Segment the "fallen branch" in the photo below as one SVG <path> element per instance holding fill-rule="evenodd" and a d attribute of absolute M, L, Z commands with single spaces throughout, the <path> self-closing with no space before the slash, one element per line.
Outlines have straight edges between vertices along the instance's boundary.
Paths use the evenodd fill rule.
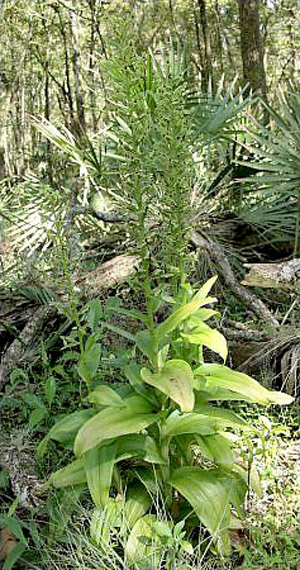
<path fill-rule="evenodd" d="M 243 304 L 265 322 L 274 328 L 279 328 L 279 323 L 272 313 L 261 300 L 254 294 L 241 285 L 235 276 L 225 253 L 221 246 L 207 237 L 202 235 L 201 231 L 193 231 L 190 236 L 190 240 L 196 247 L 204 249 L 208 252 L 211 258 L 216 264 L 226 283 L 237 297 L 243 302 Z"/>
<path fill-rule="evenodd" d="M 270 334 L 260 331 L 249 329 L 236 329 L 230 328 L 226 326 L 220 326 L 221 333 L 223 333 L 227 340 L 248 341 L 260 341 L 269 340 L 272 338 Z"/>
<path fill-rule="evenodd" d="M 132 216 L 114 213 L 106 212 L 99 212 L 89 206 L 80 206 L 76 206 L 75 214 L 80 215 L 90 215 L 101 221 L 108 223 L 122 223 L 130 221 L 134 219 Z"/>

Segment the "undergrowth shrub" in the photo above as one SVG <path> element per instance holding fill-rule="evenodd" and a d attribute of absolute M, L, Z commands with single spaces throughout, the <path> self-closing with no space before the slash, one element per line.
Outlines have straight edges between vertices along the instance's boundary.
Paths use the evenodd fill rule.
<path fill-rule="evenodd" d="M 68 446 L 73 445 L 75 461 L 51 475 L 50 482 L 55 487 L 87 485 L 95 505 L 91 528 L 99 543 L 109 544 L 112 536 L 111 529 L 117 528 L 125 544 L 125 552 L 129 564 L 139 561 L 140 565 L 147 564 L 158 547 L 162 547 L 174 532 L 185 532 L 192 545 L 193 534 L 200 522 L 207 528 L 221 553 L 230 552 L 229 529 L 239 526 L 238 518 L 243 518 L 243 503 L 249 482 L 259 493 L 259 486 L 254 468 L 250 472 L 234 447 L 232 433 L 252 429 L 242 418 L 220 404 L 221 401 L 242 400 L 266 405 L 272 403 L 287 404 L 293 400 L 289 395 L 268 390 L 246 374 L 231 370 L 224 364 L 207 361 L 206 349 L 214 351 L 225 363 L 227 355 L 227 343 L 222 334 L 205 322 L 217 312 L 207 306 L 217 301 L 208 294 L 215 281 L 215 276 L 196 292 L 187 284 L 183 285 L 175 298 L 171 298 L 173 309 L 170 315 L 159 324 L 155 323 L 155 309 L 152 298 L 146 314 L 135 309 L 134 314 L 143 326 L 135 335 L 105 323 L 133 344 L 132 356 L 121 368 L 119 381 L 111 385 L 93 382 L 100 359 L 100 349 L 95 336 L 90 335 L 85 345 L 85 355 L 77 370 L 87 386 L 88 394 L 84 400 L 91 405 L 64 418 L 54 425 L 39 446 L 40 456 L 44 453 L 47 442 L 51 439 Z M 165 525 L 157 526 L 154 497 L 167 511 L 168 521 Z M 115 304 L 115 310 L 126 314 L 126 309 Z M 182 548 L 191 548 L 184 537 Z"/>

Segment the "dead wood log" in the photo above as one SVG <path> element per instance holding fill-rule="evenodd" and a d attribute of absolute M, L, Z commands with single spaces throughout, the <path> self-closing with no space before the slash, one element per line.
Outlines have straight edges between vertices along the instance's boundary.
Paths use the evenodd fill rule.
<path fill-rule="evenodd" d="M 0 386 L 6 383 L 12 370 L 21 359 L 25 348 L 29 343 L 41 330 L 45 322 L 55 315 L 56 311 L 55 307 L 40 306 L 32 317 L 27 323 L 18 337 L 13 341 L 4 354 L 1 360 L 0 367 Z"/>
<path fill-rule="evenodd" d="M 40 500 L 43 489 L 37 470 L 35 459 L 35 445 L 30 445 L 28 435 L 25 430 L 14 430 L 8 435 L 0 424 L 0 467 L 8 472 L 9 477 L 12 490 L 15 496 L 18 497 L 20 507 L 29 508 L 38 504 Z"/>
<path fill-rule="evenodd" d="M 255 286 L 265 288 L 277 288 L 293 291 L 299 289 L 300 271 L 300 259 L 294 259 L 280 263 L 270 263 L 244 264 L 245 267 L 251 269 L 245 276 L 241 284 L 248 286 Z"/>
<path fill-rule="evenodd" d="M 242 301 L 244 305 L 265 322 L 269 324 L 273 328 L 277 329 L 279 327 L 279 323 L 272 313 L 261 300 L 253 293 L 249 291 L 239 283 L 233 271 L 227 258 L 226 254 L 220 245 L 202 234 L 200 231 L 193 231 L 190 235 L 190 240 L 196 247 L 201 248 L 207 251 L 212 259 L 216 264 L 220 273 L 222 274 L 225 282 L 236 296 L 238 298 Z"/>
<path fill-rule="evenodd" d="M 104 289 L 109 289 L 124 282 L 129 277 L 135 274 L 140 264 L 140 259 L 138 256 L 130 255 L 120 255 L 104 263 L 94 270 L 87 273 L 81 276 L 75 277 L 74 284 L 76 289 L 82 297 L 87 298 L 95 296 L 100 291 Z"/>

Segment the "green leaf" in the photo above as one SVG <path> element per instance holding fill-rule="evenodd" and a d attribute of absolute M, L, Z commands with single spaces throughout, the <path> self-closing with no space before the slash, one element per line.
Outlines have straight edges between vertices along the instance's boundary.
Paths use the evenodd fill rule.
<path fill-rule="evenodd" d="M 113 389 L 108 386 L 104 385 L 98 385 L 96 389 L 89 394 L 87 398 L 89 402 L 94 404 L 106 406 L 123 407 L 125 404 L 123 400 Z"/>
<path fill-rule="evenodd" d="M 80 353 L 75 351 L 67 350 L 62 355 L 59 360 L 64 362 L 65 361 L 78 361 L 79 357 L 80 357 Z"/>
<path fill-rule="evenodd" d="M 134 481 L 127 491 L 126 495 L 126 499 L 124 511 L 125 518 L 124 519 L 125 524 L 130 528 L 132 528 L 139 518 L 146 514 L 146 513 L 152 504 L 152 500 L 149 495 L 143 484 L 138 481 Z"/>
<path fill-rule="evenodd" d="M 248 429 L 248 423 L 242 418 L 234 412 L 230 410 L 224 409 L 218 406 L 213 406 L 206 404 L 201 403 L 196 406 L 198 407 L 194 409 L 196 413 L 205 415 L 211 418 L 216 418 L 221 428 L 222 429 L 226 427 L 237 427 L 241 429 Z"/>
<path fill-rule="evenodd" d="M 169 437 L 185 434 L 201 434 L 205 435 L 217 433 L 219 427 L 216 421 L 206 416 L 200 415 L 194 413 L 182 414 L 177 410 L 175 410 L 167 418 L 164 428 L 164 436 Z"/>
<path fill-rule="evenodd" d="M 256 494 L 260 498 L 262 498 L 263 494 L 260 478 L 259 474 L 254 464 L 250 466 L 241 462 L 234 465 L 234 470 L 242 479 L 247 487 L 250 485 L 250 487 Z M 250 467 L 250 472 L 249 470 Z"/>
<path fill-rule="evenodd" d="M 28 375 L 26 371 L 19 368 L 14 368 L 10 374 L 10 382 L 13 383 L 17 380 L 23 380 L 24 382 L 28 382 Z"/>
<path fill-rule="evenodd" d="M 140 372 L 141 368 L 139 365 L 134 362 L 131 362 L 131 363 L 125 366 L 124 368 L 124 372 L 126 377 L 132 386 L 135 387 L 139 385 L 142 385 L 142 381 L 140 376 Z"/>
<path fill-rule="evenodd" d="M 185 540 L 181 540 L 180 545 L 180 553 L 183 552 L 187 553 L 189 556 L 193 556 L 194 554 L 194 549 L 193 545 L 189 542 Z"/>
<path fill-rule="evenodd" d="M 214 275 L 216 276 L 211 277 L 198 291 L 194 296 L 192 300 L 192 301 L 196 301 L 200 299 L 205 299 L 216 281 L 218 279 L 218 275 Z"/>
<path fill-rule="evenodd" d="M 78 431 L 86 421 L 90 419 L 94 414 L 94 410 L 81 410 L 81 411 L 73 413 L 65 417 L 54 425 L 50 430 L 47 436 L 49 439 L 53 439 L 60 442 L 64 442 L 72 440 L 75 436 Z"/>
<path fill-rule="evenodd" d="M 46 407 L 44 406 L 39 406 L 32 411 L 29 417 L 29 424 L 30 428 L 32 428 L 38 424 L 42 422 L 43 419 L 47 416 L 48 412 Z"/>
<path fill-rule="evenodd" d="M 18 519 L 14 517 L 6 516 L 5 517 L 5 526 L 8 527 L 14 536 L 16 538 L 21 542 L 27 546 L 27 541 L 23 533 L 23 531 L 20 523 Z"/>
<path fill-rule="evenodd" d="M 48 377 L 45 383 L 45 394 L 49 407 L 52 404 L 56 393 L 56 382 L 55 377 L 51 376 L 49 377 Z"/>
<path fill-rule="evenodd" d="M 117 501 L 110 497 L 105 508 L 95 508 L 92 514 L 90 528 L 91 539 L 96 543 L 96 545 L 102 548 L 108 548 L 110 541 L 110 537 L 114 528 L 121 527 L 122 523 L 124 505 L 123 501 Z"/>
<path fill-rule="evenodd" d="M 103 325 L 105 327 L 119 335 L 122 336 L 128 340 L 135 342 L 135 336 L 130 333 L 124 329 L 121 328 L 106 322 L 104 322 Z"/>
<path fill-rule="evenodd" d="M 114 113 L 114 117 L 121 127 L 126 133 L 132 137 L 132 131 L 131 129 L 123 119 L 115 114 Z"/>
<path fill-rule="evenodd" d="M 132 413 L 139 413 L 143 414 L 146 413 L 153 412 L 154 408 L 154 404 L 144 397 L 133 393 L 133 394 L 125 398 L 124 399 L 127 409 L 131 410 Z"/>
<path fill-rule="evenodd" d="M 226 437 L 219 434 L 211 434 L 213 435 L 201 436 L 199 435 L 197 438 L 197 444 L 200 450 L 204 456 L 213 462 L 218 464 L 223 468 L 232 469 L 234 461 L 234 456 L 231 447 L 230 443 Z"/>
<path fill-rule="evenodd" d="M 139 331 L 135 336 L 135 340 L 136 344 L 143 354 L 153 363 L 154 359 L 155 353 L 154 339 L 148 331 Z"/>
<path fill-rule="evenodd" d="M 205 321 L 209 319 L 213 316 L 220 316 L 219 312 L 215 310 L 206 308 L 202 308 L 197 311 L 191 318 L 190 322 L 193 327 L 194 322 L 197 327 L 199 319 L 201 321 Z"/>
<path fill-rule="evenodd" d="M 109 407 L 101 411 L 85 423 L 76 436 L 74 447 L 75 456 L 79 456 L 87 451 L 100 444 L 107 439 L 116 438 L 120 436 L 139 432 L 158 419 L 159 415 L 143 412 L 146 406 L 144 399 L 137 396 L 133 396 L 127 400 L 131 400 L 131 405 L 119 409 L 117 415 L 115 407 Z"/>
<path fill-rule="evenodd" d="M 245 396 L 248 400 L 265 405 L 272 403 L 279 404 L 289 404 L 295 401 L 293 397 L 281 392 L 270 391 L 261 385 L 252 378 L 245 374 L 240 372 L 234 371 L 224 365 L 210 364 L 203 364 L 194 371 L 195 376 L 205 377 L 206 381 L 206 390 L 211 390 L 213 392 L 215 386 L 219 388 L 223 388 Z M 194 381 L 197 389 L 197 377 Z"/>
<path fill-rule="evenodd" d="M 43 405 L 42 401 L 39 397 L 34 394 L 33 394 L 30 392 L 26 392 L 23 396 L 22 394 L 22 399 L 31 407 L 38 407 Z"/>
<path fill-rule="evenodd" d="M 102 308 L 100 299 L 96 298 L 90 301 L 88 305 L 89 309 L 87 314 L 86 316 L 86 320 L 88 323 L 91 330 L 94 331 L 97 326 L 98 325 L 102 315 Z"/>
<path fill-rule="evenodd" d="M 198 376 L 194 378 L 194 382 L 196 390 L 195 397 L 195 408 L 199 404 L 203 404 L 203 401 L 218 401 L 222 400 L 227 401 L 235 400 L 240 401 L 247 401 L 251 402 L 251 399 L 247 397 L 232 391 L 222 388 L 218 387 L 217 383 L 213 385 L 209 382 L 207 384 L 206 377 Z"/>
<path fill-rule="evenodd" d="M 176 310 L 164 321 L 159 325 L 157 326 L 156 331 L 157 339 L 160 340 L 164 339 L 166 335 L 173 331 L 175 329 L 185 320 L 191 315 L 193 314 L 202 306 L 216 301 L 216 299 L 211 297 L 207 297 L 206 299 L 197 299 L 190 302 Z"/>
<path fill-rule="evenodd" d="M 123 370 L 125 375 L 133 389 L 136 393 L 143 397 L 152 404 L 155 408 L 160 405 L 160 403 L 154 390 L 149 389 L 149 387 L 145 385 L 140 375 L 141 367 L 132 361 L 130 364 L 125 366 Z"/>
<path fill-rule="evenodd" d="M 138 520 L 137 521 L 132 529 L 125 547 L 125 556 L 129 564 L 138 563 L 140 567 L 157 568 L 157 562 L 160 558 L 164 549 L 164 544 L 155 527 L 155 523 L 157 522 L 157 517 L 154 515 L 146 515 Z"/>
<path fill-rule="evenodd" d="M 78 372 L 81 378 L 88 384 L 94 377 L 98 369 L 100 361 L 101 351 L 101 346 L 96 343 L 94 345 L 84 351 L 80 358 L 78 368 Z"/>
<path fill-rule="evenodd" d="M 154 439 L 147 435 L 135 434 L 137 435 L 129 435 L 123 436 L 118 438 L 117 445 L 117 462 L 131 457 L 141 458 L 145 461 L 152 463 L 164 464 L 165 461 L 161 454 L 160 450 L 156 443 Z"/>
<path fill-rule="evenodd" d="M 170 344 L 165 344 L 158 352 L 157 357 L 157 361 L 159 369 L 163 368 L 165 366 L 167 359 L 170 346 Z"/>
<path fill-rule="evenodd" d="M 192 370 L 188 363 L 182 360 L 168 360 L 161 371 L 153 374 L 146 368 L 142 368 L 141 375 L 143 381 L 153 386 L 165 394 L 180 406 L 182 411 L 191 411 L 194 406 L 194 399 L 193 386 L 194 380 Z"/>
<path fill-rule="evenodd" d="M 188 433 L 192 434 L 209 435 L 214 434 L 227 427 L 247 427 L 247 424 L 240 418 L 228 410 L 223 410 L 209 406 L 203 406 L 203 409 L 201 413 L 191 413 L 181 414 L 177 409 L 169 415 L 164 426 L 164 435 L 170 437 Z"/>
<path fill-rule="evenodd" d="M 147 315 L 136 309 L 125 309 L 119 305 L 114 308 L 114 312 L 136 319 L 142 322 L 147 325 L 149 320 L 148 315 Z"/>
<path fill-rule="evenodd" d="M 181 334 L 182 338 L 192 344 L 198 344 L 203 345 L 212 350 L 218 354 L 222 357 L 225 362 L 228 352 L 227 342 L 225 338 L 218 330 L 212 329 L 204 322 L 198 322 L 197 327 L 188 333 L 182 332 Z"/>
<path fill-rule="evenodd" d="M 11 552 L 7 556 L 3 565 L 3 570 L 11 570 L 14 566 L 15 564 L 20 558 L 26 549 L 26 545 L 22 543 L 17 543 Z"/>
<path fill-rule="evenodd" d="M 47 447 L 50 439 L 47 434 L 39 443 L 37 447 L 36 454 L 39 459 L 43 458 L 47 450 Z"/>
<path fill-rule="evenodd" d="M 153 497 L 153 500 L 158 498 L 160 492 L 158 482 L 158 472 L 154 468 L 154 466 L 150 466 L 153 468 L 145 467 L 135 467 L 134 472 L 139 481 L 144 485 L 149 495 Z"/>
<path fill-rule="evenodd" d="M 84 454 L 84 464 L 88 486 L 93 500 L 97 508 L 98 507 L 105 507 L 108 501 L 116 452 L 116 443 L 111 444 L 91 449 Z"/>
<path fill-rule="evenodd" d="M 230 519 L 229 492 L 227 487 L 229 479 L 216 470 L 202 470 L 197 467 L 181 467 L 172 473 L 170 483 L 178 492 L 184 496 L 191 505 L 201 521 L 213 536 L 217 534 L 228 527 Z"/>
<path fill-rule="evenodd" d="M 86 482 L 87 478 L 84 466 L 84 459 L 80 458 L 67 465 L 67 466 L 57 471 L 50 476 L 50 482 L 55 488 L 59 488 L 81 484 Z"/>

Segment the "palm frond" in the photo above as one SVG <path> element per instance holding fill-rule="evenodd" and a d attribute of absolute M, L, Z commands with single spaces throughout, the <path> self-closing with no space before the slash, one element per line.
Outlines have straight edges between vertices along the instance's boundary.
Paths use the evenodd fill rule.
<path fill-rule="evenodd" d="M 249 167 L 253 170 L 253 176 L 244 179 L 245 190 L 247 197 L 244 207 L 240 213 L 243 218 L 253 224 L 264 228 L 264 235 L 268 235 L 268 239 L 275 242 L 289 240 L 293 234 L 296 242 L 298 241 L 299 209 L 298 199 L 300 172 L 300 95 L 296 92 L 279 93 L 280 112 L 265 104 L 273 123 L 273 128 L 264 126 L 252 120 L 252 128 L 245 128 L 248 142 L 243 144 L 244 150 L 252 157 L 250 161 L 237 161 L 237 164 Z"/>
<path fill-rule="evenodd" d="M 22 296 L 31 301 L 33 301 L 39 304 L 48 306 L 53 304 L 59 302 L 59 298 L 56 292 L 49 288 L 45 287 L 37 286 L 21 285 L 17 287 L 17 293 Z"/>
<path fill-rule="evenodd" d="M 219 83 L 215 96 L 209 90 L 206 95 L 200 94 L 190 94 L 188 97 L 188 103 L 192 112 L 192 118 L 194 125 L 195 140 L 202 136 L 207 143 L 218 140 L 232 141 L 234 136 L 241 131 L 241 127 L 245 119 L 244 109 L 251 103 L 255 103 L 255 98 L 245 97 L 245 89 L 236 89 L 237 78 L 235 78 L 229 87 L 225 91 L 224 86 L 224 78 L 222 78 Z"/>

